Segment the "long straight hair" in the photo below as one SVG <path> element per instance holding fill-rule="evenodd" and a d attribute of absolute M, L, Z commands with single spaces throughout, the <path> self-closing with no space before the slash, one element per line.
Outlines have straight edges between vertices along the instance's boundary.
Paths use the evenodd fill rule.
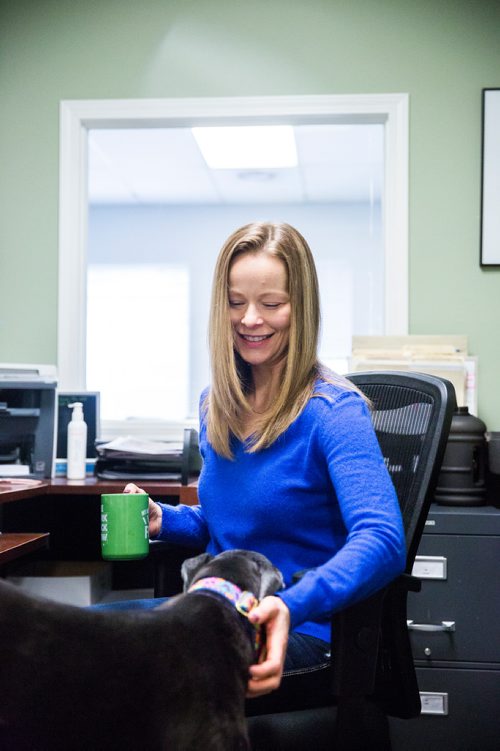
<path fill-rule="evenodd" d="M 350 390 L 356 390 L 349 381 L 323 368 L 317 360 L 317 354 L 320 320 L 319 286 L 313 257 L 307 242 L 297 230 L 285 223 L 258 222 L 246 225 L 232 233 L 220 251 L 214 273 L 209 324 L 209 341 L 212 381 L 208 397 L 203 407 L 207 413 L 207 437 L 216 452 L 227 458 L 232 458 L 231 435 L 242 438 L 242 418 L 250 409 L 248 394 L 251 387 L 251 370 L 235 350 L 233 329 L 230 322 L 228 292 L 230 270 L 235 258 L 248 253 L 266 253 L 279 259 L 285 264 L 291 312 L 288 345 L 282 370 L 280 387 L 272 404 L 261 417 L 247 445 L 248 452 L 256 452 L 269 446 L 283 433 L 302 411 L 312 395 L 316 379 L 320 376 L 327 381 L 341 384 Z"/>

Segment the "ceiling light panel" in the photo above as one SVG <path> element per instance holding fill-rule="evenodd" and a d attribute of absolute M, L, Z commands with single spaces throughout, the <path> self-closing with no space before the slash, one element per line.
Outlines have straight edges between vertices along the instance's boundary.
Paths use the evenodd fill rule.
<path fill-rule="evenodd" d="M 208 166 L 212 169 L 270 169 L 295 167 L 297 163 L 297 154 L 293 126 L 236 126 L 234 127 L 197 127 L 192 129 L 193 135 Z"/>

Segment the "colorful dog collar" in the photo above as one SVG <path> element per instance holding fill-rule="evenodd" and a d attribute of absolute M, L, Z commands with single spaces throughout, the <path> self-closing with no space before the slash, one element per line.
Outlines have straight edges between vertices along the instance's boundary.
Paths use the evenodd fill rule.
<path fill-rule="evenodd" d="M 238 613 L 247 618 L 252 609 L 256 607 L 259 602 L 256 596 L 250 591 L 243 590 L 233 583 L 220 577 L 207 577 L 198 580 L 191 585 L 188 590 L 189 593 L 200 591 L 209 591 L 220 595 L 233 604 Z M 262 635 L 260 625 L 251 623 L 255 632 L 254 647 L 257 657 L 259 656 L 262 648 Z"/>

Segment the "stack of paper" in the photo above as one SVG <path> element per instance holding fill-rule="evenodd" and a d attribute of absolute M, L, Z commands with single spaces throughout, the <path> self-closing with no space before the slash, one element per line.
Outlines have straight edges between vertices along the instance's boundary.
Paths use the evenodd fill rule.
<path fill-rule="evenodd" d="M 98 477 L 105 479 L 180 480 L 182 475 L 183 467 L 191 458 L 191 472 L 199 468 L 199 464 L 195 461 L 197 453 L 197 432 L 190 430 L 188 445 L 179 442 L 154 441 L 128 436 L 120 437 L 106 443 L 96 443 L 96 449 L 98 456 L 96 463 L 95 472 Z M 190 453 L 190 458 L 185 456 L 186 449 Z M 190 440 L 194 432 L 194 440 Z"/>

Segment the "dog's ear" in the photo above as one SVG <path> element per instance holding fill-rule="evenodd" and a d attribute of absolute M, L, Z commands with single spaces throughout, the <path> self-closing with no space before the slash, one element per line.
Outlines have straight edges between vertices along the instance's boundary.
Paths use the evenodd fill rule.
<path fill-rule="evenodd" d="M 194 577 L 199 570 L 211 560 L 213 556 L 207 553 L 203 553 L 195 557 L 187 559 L 183 562 L 181 569 L 181 575 L 183 583 L 183 591 L 187 590 L 192 582 Z"/>
<path fill-rule="evenodd" d="M 270 565 L 265 567 L 262 572 L 260 584 L 260 590 L 258 594 L 258 599 L 260 600 L 267 595 L 271 595 L 284 588 L 284 581 L 281 572 L 274 566 Z"/>

